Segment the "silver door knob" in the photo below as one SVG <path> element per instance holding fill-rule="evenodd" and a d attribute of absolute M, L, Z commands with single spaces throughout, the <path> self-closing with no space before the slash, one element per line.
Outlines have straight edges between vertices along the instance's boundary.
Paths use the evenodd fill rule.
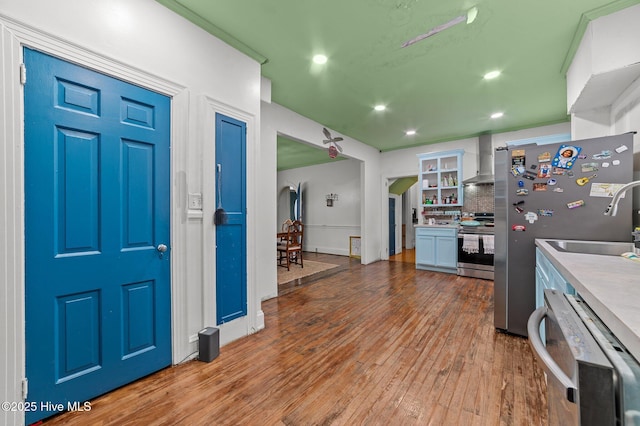
<path fill-rule="evenodd" d="M 167 246 L 164 244 L 159 244 L 157 247 L 157 251 L 161 253 L 163 253 L 167 251 Z"/>

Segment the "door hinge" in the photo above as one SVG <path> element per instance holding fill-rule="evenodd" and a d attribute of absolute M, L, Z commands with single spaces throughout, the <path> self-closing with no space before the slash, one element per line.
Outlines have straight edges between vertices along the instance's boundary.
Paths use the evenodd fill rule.
<path fill-rule="evenodd" d="M 23 85 L 25 85 L 27 80 L 27 73 L 26 75 L 27 70 L 26 69 L 26 65 L 23 63 L 21 63 L 20 66 L 20 83 Z"/>
<path fill-rule="evenodd" d="M 23 378 L 22 381 L 22 399 L 26 401 L 28 394 L 28 380 L 27 378 Z"/>

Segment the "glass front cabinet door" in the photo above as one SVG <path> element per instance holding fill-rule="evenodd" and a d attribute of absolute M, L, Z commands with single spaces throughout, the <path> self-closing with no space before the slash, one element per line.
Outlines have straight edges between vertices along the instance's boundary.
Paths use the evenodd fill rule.
<path fill-rule="evenodd" d="M 438 152 L 418 155 L 419 161 L 419 179 L 421 191 L 421 200 L 423 207 L 463 206 L 462 171 L 462 157 L 465 150 L 450 150 L 452 151 Z"/>

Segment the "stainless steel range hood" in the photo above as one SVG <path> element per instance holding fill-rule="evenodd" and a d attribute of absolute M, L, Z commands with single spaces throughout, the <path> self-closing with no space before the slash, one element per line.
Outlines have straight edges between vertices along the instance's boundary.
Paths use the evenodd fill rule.
<path fill-rule="evenodd" d="M 491 136 L 490 134 L 484 134 L 479 136 L 478 143 L 478 166 L 477 175 L 463 181 L 463 185 L 480 184 L 494 184 L 494 177 L 492 169 L 493 164 Z"/>

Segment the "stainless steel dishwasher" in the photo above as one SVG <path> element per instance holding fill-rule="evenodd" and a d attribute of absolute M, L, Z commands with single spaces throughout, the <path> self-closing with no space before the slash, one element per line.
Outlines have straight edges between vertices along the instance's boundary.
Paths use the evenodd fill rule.
<path fill-rule="evenodd" d="M 545 305 L 533 312 L 528 322 L 528 337 L 535 356 L 547 375 L 547 396 L 550 425 L 615 425 L 640 426 L 640 364 L 614 336 L 580 297 L 565 294 L 556 290 L 544 290 Z M 540 326 L 544 319 L 546 342 L 540 338 Z"/>

